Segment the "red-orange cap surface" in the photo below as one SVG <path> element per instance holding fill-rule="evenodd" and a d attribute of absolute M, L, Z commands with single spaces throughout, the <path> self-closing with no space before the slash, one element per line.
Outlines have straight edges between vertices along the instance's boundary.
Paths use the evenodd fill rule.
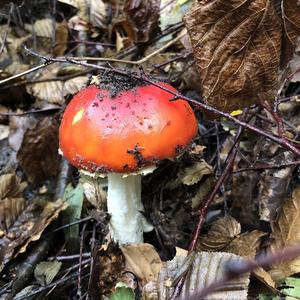
<path fill-rule="evenodd" d="M 190 143 L 197 133 L 197 121 L 191 108 L 185 100 L 168 101 L 175 96 L 153 85 L 139 86 L 130 90 L 119 92 L 115 97 L 111 97 L 109 91 L 91 85 L 78 93 L 68 105 L 64 113 L 59 133 L 60 149 L 71 164 L 81 169 L 99 173 L 116 172 L 126 173 L 154 163 L 163 159 L 175 157 Z M 171 90 L 176 90 L 167 84 L 160 83 Z"/>

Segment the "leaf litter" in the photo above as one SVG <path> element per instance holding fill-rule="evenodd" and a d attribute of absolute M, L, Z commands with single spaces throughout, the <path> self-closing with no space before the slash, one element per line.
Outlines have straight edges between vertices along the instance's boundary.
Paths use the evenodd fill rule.
<path fill-rule="evenodd" d="M 0 27 L 0 186 L 0 244 L 1 282 L 0 297 L 5 291 L 5 285 L 12 285 L 11 297 L 28 298 L 42 288 L 48 291 L 48 299 L 68 299 L 88 293 L 91 299 L 107 298 L 112 299 L 169 299 L 181 278 L 185 277 L 179 299 L 187 299 L 195 295 L 208 285 L 226 277 L 227 264 L 236 260 L 253 259 L 265 253 L 276 253 L 283 248 L 298 244 L 298 211 L 299 173 L 296 155 L 256 134 L 243 132 L 236 157 L 228 181 L 223 183 L 211 204 L 204 219 L 196 250 L 188 254 L 182 249 L 188 249 L 199 216 L 227 164 L 238 128 L 236 124 L 224 119 L 220 120 L 195 106 L 199 120 L 199 134 L 184 154 L 172 161 L 165 161 L 152 173 L 143 178 L 143 199 L 145 207 L 145 217 L 154 225 L 154 231 L 145 235 L 146 243 L 119 247 L 111 242 L 109 235 L 109 217 L 106 212 L 107 180 L 102 178 L 87 179 L 65 163 L 58 154 L 58 131 L 61 114 L 71 98 L 97 74 L 95 69 L 67 63 L 71 57 L 116 71 L 128 67 L 122 61 L 136 61 L 146 56 L 143 66 L 129 68 L 144 76 L 170 82 L 186 96 L 208 103 L 218 109 L 228 112 L 242 120 L 244 114 L 251 114 L 251 124 L 268 133 L 284 137 L 286 142 L 298 143 L 299 125 L 299 81 L 296 74 L 289 83 L 286 77 L 298 69 L 297 53 L 288 68 L 286 67 L 297 45 L 300 28 L 300 12 L 296 1 L 272 1 L 266 0 L 244 1 L 185 1 L 146 1 L 58 0 L 54 8 L 52 1 L 36 1 L 1 4 Z M 297 293 L 298 281 L 289 279 L 300 272 L 297 258 L 251 271 L 256 278 L 273 293 Z M 210 293 L 204 299 L 245 299 L 256 290 L 256 283 L 247 274 L 239 276 L 218 291 Z M 30 274 L 31 281 L 15 287 L 15 266 L 25 262 L 29 251 L 49 238 L 55 240 L 56 244 L 35 263 Z M 44 62 L 24 51 L 24 46 L 49 57 L 68 57 L 64 63 L 51 64 L 34 71 L 21 73 Z M 278 106 L 279 121 L 271 106 L 275 96 L 289 99 Z M 101 62 L 97 59 L 118 58 L 121 62 Z M 248 110 L 243 108 L 253 104 L 265 106 Z M 70 239 L 76 240 L 71 249 L 67 246 Z M 286 289 L 280 282 L 291 284 L 292 289 Z M 265 295 L 258 288 L 254 297 Z M 185 31 L 185 26 L 189 34 L 178 39 Z"/>

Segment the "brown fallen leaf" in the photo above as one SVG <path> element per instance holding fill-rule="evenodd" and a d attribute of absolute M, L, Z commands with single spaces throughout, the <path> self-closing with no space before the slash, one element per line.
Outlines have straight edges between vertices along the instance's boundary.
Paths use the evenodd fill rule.
<path fill-rule="evenodd" d="M 297 166 L 290 166 L 285 168 L 277 169 L 264 170 L 261 176 L 258 184 L 259 188 L 258 200 L 259 206 L 259 216 L 261 220 L 268 222 L 273 222 L 275 219 L 278 210 L 282 205 L 288 193 L 289 186 L 292 179 L 292 175 L 296 167 Z M 296 155 L 288 151 L 285 151 L 268 158 L 267 160 L 270 165 L 278 165 L 287 163 L 296 159 Z"/>
<path fill-rule="evenodd" d="M 240 235 L 231 241 L 224 250 L 224 251 L 248 258 L 254 258 L 258 251 L 261 243 L 262 238 L 267 234 L 263 232 L 258 230 L 252 230 L 254 231 L 244 233 Z"/>
<path fill-rule="evenodd" d="M 0 272 L 5 265 L 14 257 L 21 253 L 25 252 L 27 247 L 30 242 L 38 240 L 44 230 L 59 214 L 63 210 L 67 208 L 67 204 L 60 199 L 54 202 L 35 201 L 24 209 L 9 229 L 8 229 L 6 234 L 0 240 Z"/>
<path fill-rule="evenodd" d="M 282 62 L 290 59 L 290 53 L 281 52 L 283 44 L 287 37 L 290 42 L 295 42 L 295 37 L 299 36 L 300 10 L 296 0 L 279 1 L 261 0 L 246 1 L 242 0 L 227 0 L 205 1 L 195 0 L 184 20 L 190 36 L 195 58 L 199 69 L 203 95 L 210 104 L 224 111 L 229 111 L 247 106 L 254 103 L 258 103 L 262 100 L 273 101 L 279 85 L 279 67 L 283 66 Z M 280 4 L 283 9 L 280 16 Z"/>
<path fill-rule="evenodd" d="M 89 288 L 89 294 L 92 299 L 100 299 L 101 296 L 106 295 L 110 295 L 114 289 L 116 284 L 121 281 L 124 271 L 125 261 L 121 251 L 117 244 L 112 242 L 107 245 L 102 246 L 100 249 L 95 248 L 92 255 L 93 257 L 93 266 Z"/>
<path fill-rule="evenodd" d="M 192 185 L 198 182 L 202 179 L 204 175 L 208 175 L 213 173 L 213 167 L 208 164 L 205 160 L 201 160 L 201 161 L 196 163 L 189 167 L 185 168 L 183 174 L 182 179 L 182 183 L 186 185 Z"/>
<path fill-rule="evenodd" d="M 300 225 L 300 187 L 296 187 L 293 192 L 292 197 L 286 200 L 280 212 L 278 220 L 272 224 L 272 232 L 271 237 L 273 239 L 268 249 L 269 252 L 274 253 L 287 247 L 299 245 L 300 241 L 300 233 L 299 229 Z M 281 281 L 285 278 L 295 273 L 300 272 L 300 259 L 299 257 L 292 260 L 280 262 L 279 264 L 273 265 L 269 272 L 274 281 L 277 283 Z"/>
<path fill-rule="evenodd" d="M 232 217 L 228 215 L 228 216 L 219 219 L 212 224 L 210 229 L 207 234 L 208 235 L 201 236 L 197 245 L 197 251 L 217 251 L 223 249 L 231 243 L 241 232 L 241 227 L 239 223 Z M 231 251 L 226 251 L 229 252 Z"/>
<path fill-rule="evenodd" d="M 166 187 L 169 189 L 175 189 L 181 185 L 181 184 L 188 185 L 192 185 L 197 183 L 206 175 L 213 174 L 213 167 L 209 165 L 206 161 L 202 159 L 202 160 L 191 165 L 178 172 L 178 176 L 174 179 L 169 181 Z"/>
<path fill-rule="evenodd" d="M 283 43 L 284 47 L 283 46 L 282 61 L 283 65 L 286 65 L 293 53 L 293 49 L 295 49 L 297 38 L 298 40 L 300 29 L 300 22 L 299 5 L 299 1 L 293 0 L 281 0 L 282 16 L 284 32 L 284 39 Z"/>
<path fill-rule="evenodd" d="M 126 269 L 134 273 L 138 278 L 141 285 L 142 286 L 153 280 L 157 278 L 158 274 L 162 267 L 162 262 L 158 254 L 152 245 L 144 243 L 145 244 L 130 244 L 122 247 L 121 250 L 125 258 L 126 265 Z"/>
<path fill-rule="evenodd" d="M 10 131 L 9 140 L 9 144 L 11 148 L 15 151 L 19 150 L 21 146 L 25 132 L 29 129 L 31 129 L 35 127 L 37 123 L 37 120 L 33 115 L 29 114 L 30 115 L 18 116 L 10 116 L 9 121 Z"/>
<path fill-rule="evenodd" d="M 0 237 L 3 237 L 7 232 L 10 227 L 16 220 L 20 214 L 21 214 L 25 207 L 25 201 L 22 194 L 24 189 L 26 188 L 27 184 L 26 182 L 21 182 L 20 178 L 13 174 L 6 174 L 1 176 L 0 177 Z"/>
<path fill-rule="evenodd" d="M 263 268 L 260 267 L 253 271 L 253 275 L 260 281 L 273 291 L 275 293 L 279 292 L 278 291 L 276 288 L 276 284 L 268 272 L 263 269 Z"/>
<path fill-rule="evenodd" d="M 198 292 L 205 287 L 222 278 L 225 274 L 227 263 L 234 262 L 241 260 L 242 258 L 233 254 L 222 252 L 213 253 L 207 252 L 200 252 L 198 253 L 193 253 L 186 257 L 184 256 L 177 256 L 171 261 L 166 262 L 160 272 L 157 279 L 147 284 L 143 289 L 142 300 L 166 300 L 170 299 L 173 292 L 175 283 L 180 279 L 183 274 L 186 274 L 183 286 L 180 295 L 176 299 L 182 300 L 191 298 L 193 294 Z M 225 300 L 238 299 L 240 300 L 247 299 L 247 293 L 249 281 L 249 274 L 245 274 L 225 285 L 225 287 L 200 299 L 221 299 Z"/>
<path fill-rule="evenodd" d="M 42 70 L 39 74 L 39 80 L 45 80 L 45 82 L 41 82 L 33 84 L 26 86 L 27 92 L 39 100 L 54 104 L 58 104 L 63 105 L 65 101 L 65 96 L 71 94 L 75 94 L 83 87 L 87 84 L 88 78 L 87 76 L 78 76 L 65 81 L 61 80 L 57 80 L 51 81 L 51 78 L 55 78 L 61 72 L 60 68 L 55 66 L 51 66 L 48 68 Z M 74 68 L 74 73 L 78 72 L 78 69 Z M 69 76 L 73 73 L 69 72 Z"/>
<path fill-rule="evenodd" d="M 21 147 L 17 154 L 17 157 L 30 182 L 39 185 L 46 179 L 53 178 L 57 175 L 60 158 L 58 152 L 58 131 L 59 123 L 57 117 L 45 117 L 38 121 L 35 127 L 26 131 Z"/>
<path fill-rule="evenodd" d="M 135 34 L 135 42 L 139 43 L 143 43 L 148 41 L 153 30 L 157 25 L 159 17 L 160 0 L 150 0 L 146 1 L 138 0 L 126 0 L 124 8 L 127 18 L 128 23 L 130 24 Z"/>

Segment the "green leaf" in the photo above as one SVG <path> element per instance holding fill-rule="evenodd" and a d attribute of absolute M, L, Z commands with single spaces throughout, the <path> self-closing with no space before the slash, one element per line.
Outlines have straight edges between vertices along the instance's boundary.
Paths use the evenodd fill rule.
<path fill-rule="evenodd" d="M 115 291 L 116 292 L 113 292 L 109 298 L 109 300 L 134 300 L 134 293 L 132 289 L 124 286 L 120 287 L 117 287 Z"/>
<path fill-rule="evenodd" d="M 282 291 L 286 294 L 292 296 L 290 297 L 288 296 L 284 299 L 288 300 L 292 300 L 296 299 L 294 297 L 300 298 L 300 278 L 288 277 L 285 280 L 285 286 L 289 286 L 288 287 L 283 289 Z"/>
<path fill-rule="evenodd" d="M 71 184 L 68 185 L 65 190 L 63 198 L 69 205 L 66 211 L 64 212 L 63 217 L 63 223 L 66 224 L 70 223 L 80 218 L 84 196 L 84 191 L 82 185 L 79 183 L 74 189 Z M 76 225 L 65 229 L 65 237 L 67 241 L 69 240 L 78 238 L 79 234 L 79 227 L 80 226 Z"/>

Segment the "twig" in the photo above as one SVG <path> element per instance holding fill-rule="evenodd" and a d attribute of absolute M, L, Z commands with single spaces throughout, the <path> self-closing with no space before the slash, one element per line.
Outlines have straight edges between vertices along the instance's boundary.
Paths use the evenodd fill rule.
<path fill-rule="evenodd" d="M 100 70 L 105 71 L 110 71 L 122 75 L 140 80 L 146 82 L 155 86 L 161 89 L 170 93 L 179 98 L 187 101 L 197 108 L 217 115 L 226 118 L 240 126 L 244 128 L 252 131 L 270 140 L 294 153 L 300 156 L 300 150 L 286 139 L 282 137 L 265 132 L 261 129 L 255 126 L 241 120 L 229 114 L 219 110 L 205 103 L 202 103 L 190 98 L 183 95 L 177 91 L 171 90 L 163 86 L 159 83 L 146 77 L 141 77 L 134 73 L 129 73 L 128 71 L 114 68 L 110 67 L 99 66 L 82 61 L 77 61 L 67 57 L 59 58 L 50 58 L 46 56 L 41 55 L 37 53 L 32 50 L 25 48 L 28 53 L 34 56 L 36 56 L 45 60 L 60 63 L 65 63 L 67 62 L 83 66 L 90 67 Z"/>
<path fill-rule="evenodd" d="M 75 254 L 75 255 L 57 256 L 53 256 L 48 258 L 48 260 L 56 260 L 60 261 L 69 260 L 74 260 L 79 258 L 80 256 L 79 254 Z M 87 258 L 91 257 L 91 253 L 89 252 L 85 253 L 82 253 L 82 257 Z"/>
<path fill-rule="evenodd" d="M 10 9 L 7 21 L 6 28 L 3 39 L 1 44 L 0 51 L 0 55 L 1 55 L 5 47 L 6 42 L 9 29 L 11 20 L 11 16 L 13 12 L 14 3 L 10 3 Z"/>
<path fill-rule="evenodd" d="M 17 278 L 13 281 L 10 292 L 2 295 L 0 300 L 8 300 L 15 299 L 14 297 L 18 292 L 24 288 L 30 279 L 32 275 L 36 265 L 45 257 L 47 253 L 51 248 L 52 243 L 53 239 L 51 236 L 50 238 L 40 241 L 34 246 L 30 253 L 20 266 L 17 269 Z"/>
<path fill-rule="evenodd" d="M 0 85 L 1 85 L 10 81 L 26 75 L 30 73 L 34 72 L 42 68 L 44 68 L 55 62 L 48 59 L 45 62 L 45 63 L 39 65 L 25 71 L 12 76 L 7 78 L 0 81 Z"/>
<path fill-rule="evenodd" d="M 227 158 L 227 162 L 225 167 L 221 175 L 215 185 L 212 191 L 209 195 L 205 202 L 204 206 L 199 210 L 199 217 L 197 225 L 194 231 L 193 237 L 191 243 L 189 247 L 189 254 L 195 250 L 205 218 L 207 211 L 215 196 L 217 194 L 221 187 L 227 180 L 231 172 L 233 165 L 237 152 L 243 128 L 240 126 L 236 135 L 235 140 L 232 147 L 229 152 Z M 187 273 L 184 273 L 176 285 L 174 291 L 172 295 L 171 300 L 175 300 L 180 293 L 186 277 Z"/>
<path fill-rule="evenodd" d="M 86 297 L 86 300 L 90 299 L 89 298 L 89 290 L 91 285 L 92 275 L 94 264 L 94 258 L 92 254 L 92 252 L 95 246 L 96 238 L 96 224 L 93 224 L 93 229 L 91 241 L 91 248 L 90 246 L 91 251 L 90 256 L 91 254 L 90 272 L 89 276 L 88 289 Z"/>
<path fill-rule="evenodd" d="M 69 283 L 78 276 L 78 272 L 76 272 L 72 274 L 56 281 L 55 281 L 48 285 L 43 287 L 41 287 L 26 295 L 21 296 L 19 297 L 15 297 L 14 300 L 18 300 L 27 299 L 44 291 L 51 288 L 65 283 Z M 89 275 L 87 274 L 83 277 L 87 277 Z"/>
<path fill-rule="evenodd" d="M 269 169 L 280 169 L 292 166 L 299 165 L 300 165 L 300 160 L 297 161 L 284 163 L 285 164 L 275 165 L 271 165 L 263 163 L 259 165 L 238 169 L 232 172 L 234 174 L 235 174 L 248 171 L 257 171 Z"/>
<path fill-rule="evenodd" d="M 88 217 L 83 218 L 72 222 L 59 227 L 52 231 L 52 233 L 62 230 L 71 226 L 73 226 L 81 223 L 86 222 L 92 219 L 89 215 Z"/>
<path fill-rule="evenodd" d="M 188 32 L 184 31 L 175 38 L 170 41 L 164 45 L 160 48 L 154 51 L 145 57 L 137 61 L 125 60 L 115 58 L 91 57 L 70 57 L 70 59 L 77 61 L 84 61 L 113 62 L 127 64 L 136 65 L 140 65 L 144 63 L 150 59 L 152 57 L 163 51 L 175 43 L 187 34 L 187 33 Z"/>
<path fill-rule="evenodd" d="M 83 249 L 83 245 L 85 233 L 87 223 L 86 222 L 83 226 L 81 234 L 80 245 L 79 263 L 78 274 L 77 291 L 77 295 L 79 299 L 82 299 L 81 282 L 82 265 Z"/>

